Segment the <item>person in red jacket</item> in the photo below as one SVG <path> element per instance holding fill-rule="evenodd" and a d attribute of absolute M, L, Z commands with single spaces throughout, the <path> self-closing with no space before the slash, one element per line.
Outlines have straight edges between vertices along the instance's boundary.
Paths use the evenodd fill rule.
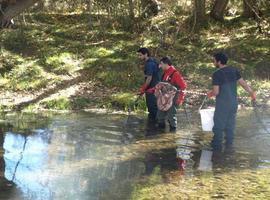
<path fill-rule="evenodd" d="M 171 84 L 177 88 L 177 92 L 175 96 L 174 95 L 173 103 L 169 110 L 165 111 L 158 110 L 157 115 L 158 124 L 160 128 L 165 128 L 165 120 L 167 116 L 168 120 L 170 127 L 170 131 L 175 131 L 177 126 L 177 116 L 176 118 L 177 107 L 183 103 L 185 95 L 184 90 L 186 89 L 187 85 L 181 74 L 178 70 L 177 71 L 173 65 L 172 67 L 172 63 L 169 57 L 163 57 L 160 61 L 159 67 L 162 68 L 163 72 L 162 80 L 163 82 L 167 82 Z"/>

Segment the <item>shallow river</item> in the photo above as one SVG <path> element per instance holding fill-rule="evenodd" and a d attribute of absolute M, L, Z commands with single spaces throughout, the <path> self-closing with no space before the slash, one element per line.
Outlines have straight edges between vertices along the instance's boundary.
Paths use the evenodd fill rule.
<path fill-rule="evenodd" d="M 63 114 L 49 113 L 29 114 L 7 113 L 1 116 L 0 131 L 0 199 L 7 200 L 95 200 L 106 199 L 110 200 L 139 199 L 255 199 L 270 199 L 270 113 L 269 109 L 264 108 L 259 110 L 259 115 L 248 109 L 239 111 L 237 121 L 237 128 L 233 146 L 220 152 L 212 152 L 209 145 L 213 133 L 201 131 L 199 113 L 188 111 L 187 116 L 183 110 L 178 113 L 179 124 L 178 131 L 174 133 L 163 131 L 148 123 L 144 116 L 84 112 Z"/>

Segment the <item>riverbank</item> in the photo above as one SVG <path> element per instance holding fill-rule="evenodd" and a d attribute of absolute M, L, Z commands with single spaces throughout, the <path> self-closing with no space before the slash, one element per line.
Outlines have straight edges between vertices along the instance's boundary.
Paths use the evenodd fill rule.
<path fill-rule="evenodd" d="M 269 70 L 270 57 L 268 52 L 270 44 L 269 37 L 256 32 L 256 24 L 251 20 L 240 20 L 229 21 L 222 26 L 210 22 L 209 27 L 197 34 L 184 32 L 177 36 L 173 34 L 168 35 L 161 47 L 158 33 L 147 30 L 141 33 L 133 33 L 108 27 L 105 32 L 100 32 L 97 20 L 90 29 L 87 23 L 88 19 L 86 15 L 73 14 L 69 15 L 53 14 L 37 14 L 26 17 L 28 23 L 16 29 L 2 30 L 0 34 L 1 50 L 0 65 L 0 102 L 2 110 L 35 110 L 42 109 L 77 110 L 95 108 L 122 110 L 126 111 L 130 107 L 136 111 L 144 111 L 146 107 L 142 99 L 138 105 L 134 105 L 135 95 L 143 80 L 140 66 L 135 51 L 141 46 L 148 46 L 158 60 L 165 55 L 171 55 L 174 65 L 181 71 L 188 83 L 188 90 L 192 92 L 188 95 L 187 103 L 192 106 L 199 106 L 204 98 L 195 92 L 206 92 L 211 86 L 211 75 L 214 71 L 211 56 L 215 51 L 223 51 L 227 53 L 230 59 L 229 64 L 238 67 L 243 76 L 256 91 L 260 102 L 265 103 L 269 98 L 270 91 Z M 240 97 L 248 96 L 241 88 L 239 92 Z M 244 103 L 249 105 L 249 100 Z"/>

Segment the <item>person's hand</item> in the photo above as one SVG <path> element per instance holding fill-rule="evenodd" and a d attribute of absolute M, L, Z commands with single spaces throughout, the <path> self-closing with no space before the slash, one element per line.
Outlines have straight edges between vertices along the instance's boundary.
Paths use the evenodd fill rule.
<path fill-rule="evenodd" d="M 256 93 L 254 92 L 252 92 L 250 96 L 250 97 L 252 101 L 256 101 Z"/>
<path fill-rule="evenodd" d="M 155 87 L 151 88 L 150 88 L 145 91 L 148 93 L 153 94 L 155 91 Z"/>
<path fill-rule="evenodd" d="M 144 94 L 147 87 L 147 86 L 148 85 L 144 84 L 140 87 L 138 95 L 143 95 Z"/>
<path fill-rule="evenodd" d="M 208 92 L 207 93 L 207 97 L 210 98 L 214 97 L 213 91 L 212 90 Z"/>

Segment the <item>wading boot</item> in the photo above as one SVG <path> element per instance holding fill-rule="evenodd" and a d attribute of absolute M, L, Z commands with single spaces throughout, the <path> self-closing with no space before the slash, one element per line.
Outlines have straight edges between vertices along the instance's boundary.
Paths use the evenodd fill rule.
<path fill-rule="evenodd" d="M 165 129 L 165 123 L 158 123 L 158 128 L 163 129 Z"/>
<path fill-rule="evenodd" d="M 176 127 L 170 126 L 170 132 L 176 132 Z"/>

